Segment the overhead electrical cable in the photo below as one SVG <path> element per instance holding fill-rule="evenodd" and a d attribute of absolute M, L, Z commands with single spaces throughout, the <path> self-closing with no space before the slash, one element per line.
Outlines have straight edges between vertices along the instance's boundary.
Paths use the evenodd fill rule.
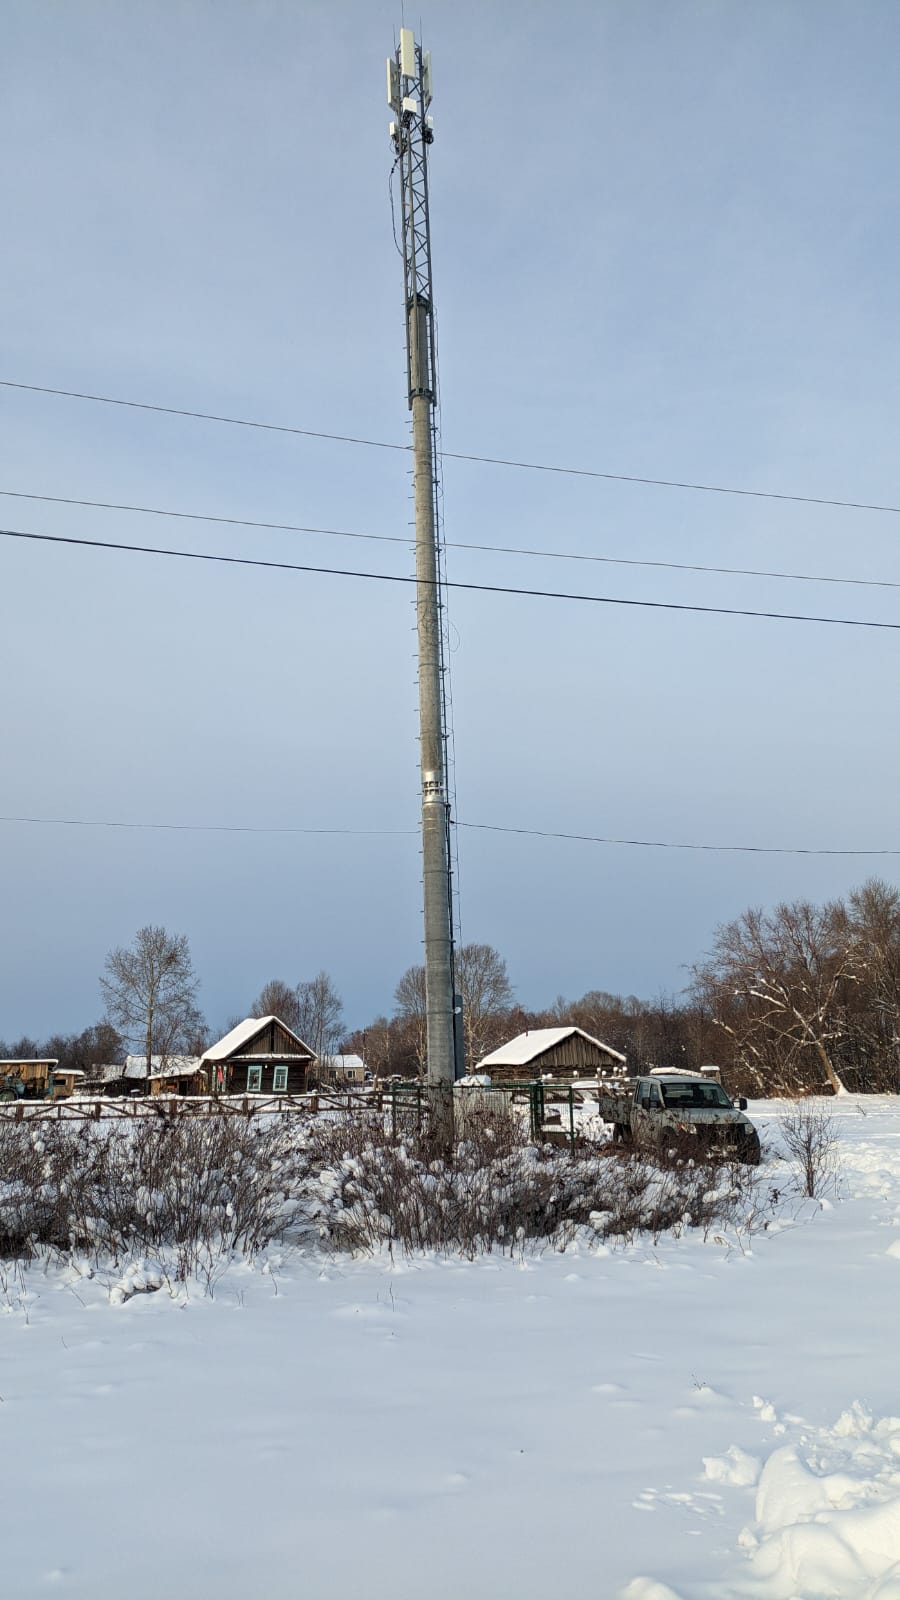
<path fill-rule="evenodd" d="M 473 831 L 489 832 L 612 846 L 624 846 L 648 849 L 724 853 L 744 853 L 774 855 L 833 856 L 846 857 L 900 857 L 900 849 L 849 849 L 697 843 L 607 836 L 598 836 L 549 830 L 459 821 L 457 826 Z"/>
<path fill-rule="evenodd" d="M 900 580 L 884 580 L 749 568 L 738 568 L 652 559 L 624 558 L 593 553 L 501 546 L 465 541 L 444 541 L 445 548 L 485 553 L 676 571 L 892 589 L 900 589 Z M 233 517 L 150 506 L 126 502 L 110 502 L 0 488 L 0 496 L 28 501 L 114 511 L 267 531 L 278 531 L 343 538 L 414 547 L 415 535 L 392 535 Z"/>
<path fill-rule="evenodd" d="M 893 514 L 900 514 L 900 505 L 776 491 L 621 473 L 472 453 L 441 450 L 441 458 L 552 474 L 689 491 Z M 0 387 L 21 391 L 79 400 L 195 420 L 380 449 L 411 453 L 412 445 L 226 415 L 80 391 L 0 379 Z"/>
<path fill-rule="evenodd" d="M 463 591 L 663 611 L 726 616 L 893 631 L 900 631 L 900 622 L 788 613 L 667 601 L 627 598 L 450 580 L 443 583 L 443 587 Z M 126 552 L 242 567 L 306 573 L 415 586 L 420 580 L 413 576 L 326 567 L 313 564 L 290 563 L 265 559 L 124 543 L 0 528 L 0 537 L 91 549 Z"/>
<path fill-rule="evenodd" d="M 900 849 L 852 849 L 696 843 L 579 834 L 566 832 L 460 821 L 454 825 L 470 830 L 620 847 L 713 853 L 744 853 L 774 855 L 845 857 L 899 857 Z M 61 817 L 5 816 L 0 816 L 0 823 L 90 829 L 265 835 L 405 837 L 418 836 L 418 829 L 324 828 L 131 821 Z"/>
<path fill-rule="evenodd" d="M 273 835 L 391 837 L 418 835 L 418 828 L 394 829 L 329 827 L 268 826 L 155 822 L 135 822 L 115 820 L 99 820 L 59 817 L 9 816 L 0 816 L 0 823 L 57 826 L 61 827 L 151 831 Z"/>

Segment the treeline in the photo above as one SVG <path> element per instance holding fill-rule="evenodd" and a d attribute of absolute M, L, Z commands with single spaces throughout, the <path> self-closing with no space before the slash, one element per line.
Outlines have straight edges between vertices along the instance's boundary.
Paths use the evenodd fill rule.
<path fill-rule="evenodd" d="M 712 1020 L 720 1059 L 734 1069 L 735 1081 L 750 1092 L 823 1088 L 895 1093 L 900 1087 L 900 892 L 874 878 L 845 898 L 818 905 L 803 900 L 779 905 L 773 911 L 751 910 L 717 930 L 710 954 L 694 968 L 692 1002 L 698 1013 Z"/>
<path fill-rule="evenodd" d="M 690 1068 L 719 1063 L 733 1093 L 900 1092 L 900 891 L 874 878 L 845 897 L 819 905 L 803 900 L 780 904 L 770 911 L 751 909 L 717 929 L 710 952 L 693 966 L 691 983 L 683 996 L 646 1001 L 593 989 L 575 1001 L 561 997 L 544 1009 L 527 1009 L 515 1001 L 504 960 L 490 946 L 470 945 L 459 951 L 457 981 L 462 996 L 467 1063 L 471 1066 L 503 1041 L 526 1029 L 575 1024 L 626 1055 L 630 1073 L 660 1066 Z M 425 1052 L 424 970 L 411 967 L 397 985 L 393 1018 L 380 1017 L 352 1036 L 352 1045 L 381 1074 L 421 1071 Z"/>
<path fill-rule="evenodd" d="M 0 1038 L 0 1059 L 11 1060 L 57 1059 L 62 1069 L 82 1071 L 89 1077 L 98 1066 L 123 1061 L 126 1043 L 118 1030 L 109 1023 L 101 1021 L 77 1033 L 52 1035 L 43 1041 L 27 1035 L 8 1042 Z"/>
<path fill-rule="evenodd" d="M 574 1024 L 625 1054 L 631 1073 L 662 1065 L 687 1068 L 718 1062 L 733 1093 L 763 1094 L 821 1091 L 897 1092 L 900 1088 L 900 891 L 874 878 L 845 897 L 820 905 L 798 900 L 767 911 L 752 909 L 717 929 L 709 953 L 694 966 L 690 985 L 683 996 L 646 1001 L 594 989 L 575 1001 L 561 997 L 544 1009 L 528 1009 L 517 1001 L 504 958 L 490 945 L 470 943 L 457 950 L 456 984 L 461 997 L 466 1062 L 470 1069 L 495 1047 L 524 1030 Z M 0 1042 L 0 1057 L 50 1056 L 90 1077 L 97 1065 L 121 1061 L 127 1049 L 163 1054 L 203 1052 L 211 1037 L 196 1004 L 197 985 L 186 937 L 147 927 L 108 957 L 100 982 L 106 1009 L 102 1020 L 77 1034 Z M 252 1016 L 278 1015 L 324 1060 L 338 1053 L 360 1054 L 376 1078 L 421 1075 L 426 1066 L 426 1017 L 424 968 L 410 967 L 396 984 L 391 1015 L 380 1014 L 364 1027 L 348 1032 L 339 991 L 326 971 L 294 985 L 272 978 L 247 1009 Z"/>

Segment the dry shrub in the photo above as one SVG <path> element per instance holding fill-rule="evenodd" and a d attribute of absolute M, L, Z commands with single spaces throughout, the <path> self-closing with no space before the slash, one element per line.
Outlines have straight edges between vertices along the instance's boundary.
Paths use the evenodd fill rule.
<path fill-rule="evenodd" d="M 565 1248 L 582 1227 L 594 1238 L 627 1240 L 696 1228 L 747 1226 L 753 1209 L 753 1180 L 748 1170 L 725 1163 L 659 1159 L 647 1152 L 581 1145 L 574 1151 L 530 1144 L 522 1119 L 504 1107 L 486 1107 L 482 1116 L 467 1116 L 449 1160 L 438 1150 L 425 1127 L 411 1122 L 394 1132 L 378 1114 L 316 1119 L 175 1118 L 143 1125 L 0 1123 L 0 1258 L 24 1260 L 41 1251 L 74 1252 L 114 1266 L 139 1257 L 156 1257 L 175 1278 L 205 1277 L 209 1287 L 234 1251 L 249 1257 L 281 1237 L 338 1251 L 373 1252 L 385 1247 L 411 1252 L 431 1249 L 473 1256 L 546 1246 Z"/>
<path fill-rule="evenodd" d="M 799 1100 L 779 1120 L 781 1135 L 790 1160 L 794 1168 L 800 1189 L 806 1197 L 815 1198 L 835 1188 L 838 1177 L 838 1136 L 830 1111 L 815 1101 Z"/>
<path fill-rule="evenodd" d="M 117 1260 L 136 1254 L 173 1250 L 181 1277 L 232 1249 L 251 1255 L 279 1235 L 293 1218 L 303 1162 L 295 1137 L 279 1120 L 260 1124 L 234 1117 L 164 1121 L 125 1129 L 97 1123 L 70 1125 L 11 1123 L 0 1119 L 0 1256 L 25 1258 L 43 1246 Z"/>
<path fill-rule="evenodd" d="M 564 1151 L 528 1144 L 520 1125 L 506 1122 L 499 1129 L 486 1121 L 483 1129 L 468 1128 L 449 1161 L 438 1157 L 428 1139 L 413 1129 L 396 1138 L 378 1124 L 322 1124 L 311 1134 L 307 1188 L 309 1213 L 323 1243 L 339 1251 L 370 1252 L 389 1245 L 410 1252 L 426 1249 L 449 1250 L 471 1257 L 490 1251 L 512 1252 L 527 1245 L 566 1246 L 582 1226 L 598 1237 L 630 1240 L 643 1233 L 657 1240 L 663 1233 L 695 1226 L 706 1231 L 750 1218 L 755 1181 L 747 1169 L 727 1163 L 678 1162 L 662 1168 L 648 1153 Z"/>

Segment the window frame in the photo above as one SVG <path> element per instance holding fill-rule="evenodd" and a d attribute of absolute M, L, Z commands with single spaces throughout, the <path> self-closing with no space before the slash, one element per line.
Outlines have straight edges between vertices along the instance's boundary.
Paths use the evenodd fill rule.
<path fill-rule="evenodd" d="M 276 1065 L 273 1069 L 273 1093 L 288 1093 L 288 1080 L 289 1068 L 285 1063 L 281 1065 Z M 279 1082 L 279 1078 L 283 1076 L 283 1082 Z"/>
<path fill-rule="evenodd" d="M 247 1069 L 247 1076 L 246 1093 L 259 1093 L 262 1089 L 262 1065 L 251 1065 Z"/>

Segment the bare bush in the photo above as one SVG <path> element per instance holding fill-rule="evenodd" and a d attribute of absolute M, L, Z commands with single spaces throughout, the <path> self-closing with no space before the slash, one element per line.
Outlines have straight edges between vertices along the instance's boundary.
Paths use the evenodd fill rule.
<path fill-rule="evenodd" d="M 138 1253 L 173 1251 L 178 1276 L 186 1276 L 212 1257 L 236 1251 L 252 1256 L 294 1221 L 303 1166 L 302 1154 L 292 1133 L 279 1122 L 260 1125 L 237 1118 L 218 1118 L 162 1122 L 140 1131 L 105 1128 L 102 1124 L 30 1126 L 0 1122 L 0 1256 L 26 1258 L 42 1247 L 77 1251 L 116 1262 Z"/>
<path fill-rule="evenodd" d="M 834 1188 L 838 1174 L 838 1137 L 831 1115 L 825 1107 L 813 1101 L 800 1100 L 778 1120 L 783 1141 L 797 1174 L 802 1191 L 807 1197 L 816 1198 Z"/>
<path fill-rule="evenodd" d="M 647 1154 L 578 1151 L 573 1153 L 528 1144 L 520 1128 L 507 1121 L 494 1126 L 487 1118 L 479 1134 L 459 1141 L 450 1160 L 437 1159 L 430 1143 L 411 1128 L 406 1137 L 394 1138 L 377 1124 L 321 1124 L 312 1135 L 307 1186 L 310 1216 L 325 1246 L 360 1253 L 388 1246 L 408 1251 L 431 1249 L 458 1251 L 471 1258 L 492 1251 L 509 1252 L 538 1244 L 564 1248 L 583 1226 L 600 1238 L 630 1240 L 644 1233 L 656 1240 L 665 1232 L 726 1226 L 744 1216 L 754 1180 L 745 1169 L 726 1163 L 674 1162 L 664 1169 Z"/>
<path fill-rule="evenodd" d="M 233 1252 L 251 1257 L 277 1238 L 351 1252 L 442 1250 L 467 1255 L 569 1245 L 581 1228 L 592 1238 L 624 1240 L 746 1223 L 752 1207 L 752 1179 L 747 1170 L 727 1164 L 582 1145 L 573 1151 L 528 1143 L 526 1127 L 509 1109 L 485 1107 L 465 1120 L 450 1158 L 441 1155 L 426 1126 L 412 1121 L 394 1131 L 379 1114 L 303 1122 L 280 1118 L 255 1123 L 232 1117 L 163 1121 L 138 1130 L 95 1123 L 31 1125 L 0 1120 L 0 1259 L 24 1261 L 40 1252 L 73 1253 L 110 1266 L 155 1258 L 176 1281 L 198 1276 L 210 1287 Z"/>

